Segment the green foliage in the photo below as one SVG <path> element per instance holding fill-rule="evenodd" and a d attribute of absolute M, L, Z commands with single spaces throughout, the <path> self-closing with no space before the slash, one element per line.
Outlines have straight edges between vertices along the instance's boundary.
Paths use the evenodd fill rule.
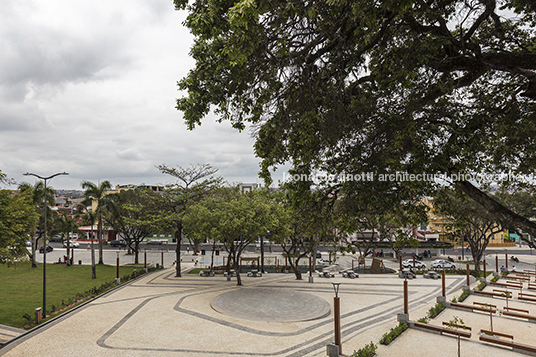
<path fill-rule="evenodd" d="M 481 281 L 477 287 L 476 286 L 474 290 L 478 291 L 482 291 L 486 286 L 486 282 L 484 280 L 482 283 Z"/>
<path fill-rule="evenodd" d="M 387 345 L 388 345 L 393 341 L 409 327 L 410 326 L 406 323 L 402 321 L 400 321 L 399 325 L 394 328 L 390 328 L 390 332 L 384 334 L 380 340 L 380 344 Z"/>
<path fill-rule="evenodd" d="M 436 195 L 434 202 L 434 207 L 438 213 L 442 214 L 449 217 L 450 221 L 445 230 L 448 236 L 452 239 L 463 240 L 463 245 L 467 242 L 471 249 L 471 253 L 475 262 L 481 262 L 483 256 L 488 244 L 495 234 L 503 230 L 500 220 L 493 215 L 482 209 L 482 206 L 462 192 L 457 192 L 452 189 L 441 189 Z M 480 272 L 480 264 L 476 264 L 475 268 Z"/>
<path fill-rule="evenodd" d="M 497 282 L 500 278 L 500 276 L 494 276 L 491 280 L 491 282 Z"/>
<path fill-rule="evenodd" d="M 351 356 L 354 357 L 372 357 L 376 356 L 376 354 L 377 346 L 372 342 L 369 343 L 371 344 L 366 345 L 362 348 L 354 352 Z"/>
<path fill-rule="evenodd" d="M 428 323 L 429 321 L 429 317 L 422 317 L 420 318 L 416 321 L 423 323 Z"/>
<path fill-rule="evenodd" d="M 220 121 L 229 120 L 235 129 L 242 130 L 250 123 L 254 125 L 256 134 L 255 153 L 261 160 L 261 175 L 271 183 L 271 169 L 289 161 L 296 173 L 308 174 L 320 171 L 333 176 L 318 183 L 332 196 L 344 197 L 356 193 L 357 198 L 369 193 L 369 202 L 376 200 L 388 213 L 393 201 L 399 203 L 425 196 L 436 189 L 437 179 L 416 179 L 415 175 L 505 173 L 533 174 L 536 163 L 535 89 L 533 72 L 536 59 L 533 6 L 531 0 L 511 0 L 478 4 L 460 0 L 441 2 L 300 1 L 292 0 L 282 2 L 174 0 L 175 9 L 186 9 L 188 16 L 184 23 L 196 38 L 190 53 L 197 64 L 177 85 L 187 95 L 177 100 L 177 109 L 181 111 L 189 129 L 194 129 L 212 110 Z M 455 185 L 460 190 L 477 189 L 462 177 Z M 397 179 L 396 174 L 414 175 L 414 179 Z M 369 172 L 376 178 L 370 181 L 360 175 Z M 481 203 L 485 196 L 473 195 Z M 515 9 L 516 14 L 503 8 Z"/>
<path fill-rule="evenodd" d="M 442 312 L 445 308 L 444 303 L 442 302 L 437 302 L 434 306 L 429 309 L 428 313 L 428 317 L 430 318 L 434 318 Z"/>
<path fill-rule="evenodd" d="M 22 259 L 27 256 L 28 252 L 26 248 L 26 240 L 31 240 L 34 233 L 35 227 L 38 217 L 32 202 L 32 194 L 31 190 L 27 190 L 15 195 L 9 190 L 0 190 L 0 263 L 6 263 L 10 265 Z"/>
<path fill-rule="evenodd" d="M 33 322 L 35 308 L 42 307 L 42 281 L 43 275 L 42 264 L 38 264 L 38 268 L 33 268 L 28 264 L 18 263 L 10 267 L 6 265 L 0 265 L 0 276 L 2 276 L 2 289 L 0 289 L 0 301 L 2 301 L 2 309 L 0 309 L 0 320 L 2 324 L 21 328 L 29 322 L 22 316 L 30 316 L 29 320 Z M 98 274 L 97 279 L 91 279 L 91 265 L 76 265 L 69 267 L 57 264 L 47 264 L 47 315 L 53 304 L 56 309 L 64 309 L 73 305 L 81 300 L 102 292 L 115 286 L 116 267 L 107 265 L 97 266 Z M 120 272 L 123 282 L 145 273 L 143 269 L 139 269 L 135 274 L 134 269 L 121 266 Z"/>
<path fill-rule="evenodd" d="M 463 291 L 459 298 L 458 297 L 458 302 L 460 302 L 460 303 L 464 301 L 470 294 L 468 290 L 463 290 Z"/>
<path fill-rule="evenodd" d="M 210 238 L 222 243 L 229 254 L 229 259 L 237 271 L 241 253 L 248 244 L 269 233 L 274 240 L 288 235 L 288 223 L 289 217 L 282 205 L 271 199 L 267 192 L 257 191 L 242 193 L 236 188 L 225 188 L 218 191 L 215 195 L 189 207 L 183 219 L 188 235 L 203 239 Z M 237 284 L 241 285 L 240 274 L 237 273 Z"/>

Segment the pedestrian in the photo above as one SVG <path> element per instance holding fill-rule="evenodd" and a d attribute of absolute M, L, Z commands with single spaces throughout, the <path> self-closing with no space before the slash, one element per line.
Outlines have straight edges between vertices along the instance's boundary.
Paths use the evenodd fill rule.
<path fill-rule="evenodd" d="M 500 271 L 500 272 L 502 275 L 505 271 L 505 267 L 503 266 L 505 265 L 501 266 Z"/>
<path fill-rule="evenodd" d="M 189 249 L 190 249 L 188 245 L 187 250 L 187 254 L 189 254 Z"/>
<path fill-rule="evenodd" d="M 512 269 L 512 272 L 517 272 L 517 269 L 515 265 L 514 265 Z"/>
<path fill-rule="evenodd" d="M 87 245 L 87 249 L 89 252 L 90 248 L 90 244 Z"/>

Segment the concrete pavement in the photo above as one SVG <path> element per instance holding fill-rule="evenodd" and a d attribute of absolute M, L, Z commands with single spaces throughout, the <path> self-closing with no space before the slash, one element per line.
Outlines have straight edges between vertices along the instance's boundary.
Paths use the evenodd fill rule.
<path fill-rule="evenodd" d="M 266 274 L 259 278 L 243 276 L 244 286 L 236 287 L 236 280 L 228 281 L 223 276 L 207 277 L 187 274 L 180 278 L 175 278 L 173 268 L 167 268 L 147 275 L 102 296 L 24 335 L 0 350 L 1 356 L 261 356 L 326 356 L 326 344 L 333 342 L 333 313 L 323 314 L 326 305 L 333 306 L 333 281 L 340 281 L 342 350 L 347 355 L 371 342 L 378 345 L 378 356 L 455 356 L 457 347 L 455 338 L 410 329 L 389 346 L 379 345 L 378 341 L 384 333 L 397 324 L 396 317 L 403 309 L 403 280 L 394 275 L 361 275 L 356 279 L 346 279 L 338 275 L 333 279 L 314 277 L 314 283 L 295 280 L 293 274 Z M 409 281 L 410 319 L 415 320 L 424 316 L 441 292 L 441 281 L 420 278 Z M 462 355 L 467 356 L 522 356 L 507 349 L 480 343 L 476 335 L 469 340 L 462 340 Z M 532 331 L 536 325 L 497 315 L 495 319 L 497 326 L 506 331 L 515 331 L 516 339 L 529 344 L 536 344 Z M 467 324 L 475 329 L 489 327 L 489 316 L 448 309 L 429 323 L 439 325 L 455 316 L 463 317 Z M 447 300 L 460 295 L 465 276 L 447 276 Z M 536 306 L 516 301 L 517 306 L 528 306 L 532 314 L 536 314 Z M 192 268 L 193 262 L 184 263 L 184 270 Z M 306 315 L 312 311 L 319 313 L 311 319 Z M 225 308 L 218 311 L 218 300 Z M 240 315 L 249 310 L 248 316 Z M 498 299 L 489 298 L 497 304 Z"/>

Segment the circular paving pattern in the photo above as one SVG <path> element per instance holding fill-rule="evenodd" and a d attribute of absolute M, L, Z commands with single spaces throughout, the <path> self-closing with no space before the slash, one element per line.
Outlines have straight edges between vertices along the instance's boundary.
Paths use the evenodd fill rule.
<path fill-rule="evenodd" d="M 220 313 L 237 318 L 256 321 L 275 322 L 289 322 L 306 321 L 325 317 L 330 314 L 330 304 L 325 300 L 317 296 L 307 293 L 292 290 L 272 288 L 240 288 L 219 295 L 211 301 L 211 307 Z"/>

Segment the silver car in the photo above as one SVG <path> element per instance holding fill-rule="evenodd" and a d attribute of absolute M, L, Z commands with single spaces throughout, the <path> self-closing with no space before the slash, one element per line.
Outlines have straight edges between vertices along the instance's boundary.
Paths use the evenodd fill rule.
<path fill-rule="evenodd" d="M 415 268 L 420 269 L 426 269 L 426 264 L 420 261 L 416 260 L 415 261 L 415 265 L 413 260 L 414 259 L 407 259 L 402 262 L 402 267 L 405 268 L 412 268 L 415 266 Z"/>
<path fill-rule="evenodd" d="M 453 263 L 446 260 L 443 260 L 439 259 L 432 262 L 431 267 L 434 269 L 455 269 L 457 268 L 456 264 Z"/>

